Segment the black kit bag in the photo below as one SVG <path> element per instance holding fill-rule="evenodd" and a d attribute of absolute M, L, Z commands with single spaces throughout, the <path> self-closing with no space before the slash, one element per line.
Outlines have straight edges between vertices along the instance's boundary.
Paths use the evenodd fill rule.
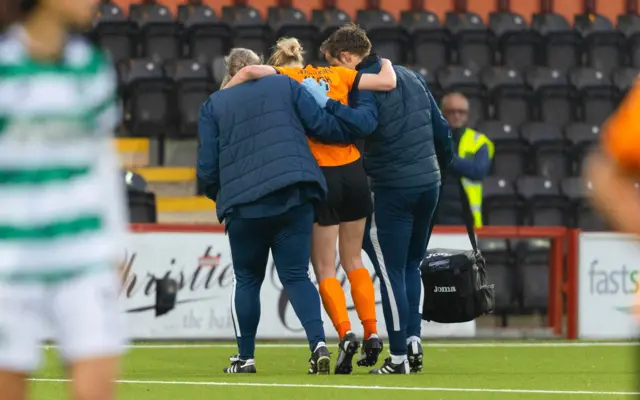
<path fill-rule="evenodd" d="M 485 261 L 478 248 L 474 228 L 473 217 L 466 193 L 460 181 L 459 187 L 462 195 L 465 225 L 473 250 L 436 249 L 429 251 L 421 264 L 421 275 L 424 288 L 422 319 L 442 323 L 459 323 L 473 320 L 480 316 L 492 313 L 494 308 L 494 285 L 488 284 L 486 276 Z"/>

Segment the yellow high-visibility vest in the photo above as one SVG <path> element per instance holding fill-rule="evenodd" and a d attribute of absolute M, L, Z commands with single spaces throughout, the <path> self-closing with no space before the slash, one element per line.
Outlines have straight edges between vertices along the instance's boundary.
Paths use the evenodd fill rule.
<path fill-rule="evenodd" d="M 458 149 L 458 156 L 461 158 L 473 157 L 483 145 L 487 145 L 490 159 L 494 157 L 494 145 L 492 141 L 487 138 L 484 134 L 476 132 L 474 129 L 467 128 L 461 137 Z M 476 182 L 463 178 L 462 183 L 467 195 L 473 215 L 475 227 L 479 228 L 483 226 L 482 217 L 483 186 L 481 182 Z"/>

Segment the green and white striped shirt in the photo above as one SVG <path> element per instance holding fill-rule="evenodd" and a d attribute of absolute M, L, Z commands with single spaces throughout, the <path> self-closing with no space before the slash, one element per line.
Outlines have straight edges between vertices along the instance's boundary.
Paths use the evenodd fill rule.
<path fill-rule="evenodd" d="M 110 267 L 121 252 L 126 225 L 123 189 L 111 136 L 121 114 L 117 101 L 115 73 L 107 57 L 83 38 L 72 38 L 68 41 L 61 61 L 55 64 L 43 64 L 31 59 L 21 39 L 21 28 L 15 27 L 0 39 L 0 280 L 44 282 L 63 279 L 94 269 Z"/>

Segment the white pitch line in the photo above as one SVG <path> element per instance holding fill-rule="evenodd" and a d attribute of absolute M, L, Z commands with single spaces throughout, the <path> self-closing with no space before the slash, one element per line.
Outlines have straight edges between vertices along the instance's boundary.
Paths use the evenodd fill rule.
<path fill-rule="evenodd" d="M 633 347 L 640 346 L 640 342 L 538 342 L 526 343 L 490 342 L 488 343 L 423 343 L 423 347 L 436 348 L 559 348 L 582 347 Z M 126 347 L 133 349 L 192 349 L 215 348 L 237 348 L 237 344 L 212 343 L 214 344 L 134 344 Z M 257 344 L 256 348 L 270 348 L 274 349 L 285 348 L 308 348 L 308 344 L 287 344 L 267 343 L 265 344 Z M 57 345 L 45 345 L 44 348 L 57 348 Z"/>
<path fill-rule="evenodd" d="M 413 387 L 378 386 L 338 385 L 304 384 L 264 383 L 234 382 L 199 382 L 177 381 L 149 381 L 127 380 L 119 380 L 118 383 L 125 384 L 170 385 L 195 386 L 220 386 L 243 387 L 272 387 L 328 389 L 369 390 L 404 391 L 445 392 L 501 393 L 508 394 L 535 394 L 558 395 L 592 395 L 615 396 L 633 396 L 640 395 L 640 392 L 598 391 L 573 391 L 539 390 L 511 389 L 464 388 Z M 41 382 L 70 382 L 66 379 L 31 379 L 32 381 Z"/>

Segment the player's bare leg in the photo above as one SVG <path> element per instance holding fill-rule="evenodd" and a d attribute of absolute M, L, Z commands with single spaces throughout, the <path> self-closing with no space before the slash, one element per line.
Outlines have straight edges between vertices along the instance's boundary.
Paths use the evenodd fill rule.
<path fill-rule="evenodd" d="M 27 378 L 26 374 L 7 371 L 0 371 L 0 397 L 4 400 L 27 400 Z"/>
<path fill-rule="evenodd" d="M 352 358 L 357 352 L 359 344 L 351 329 L 346 303 L 346 298 L 342 286 L 336 278 L 336 243 L 338 238 L 339 226 L 321 226 L 315 223 L 313 232 L 311 259 L 319 285 L 321 298 L 325 309 L 338 333 L 340 339 L 339 352 L 336 362 L 335 374 L 349 374 L 352 370 Z"/>
<path fill-rule="evenodd" d="M 72 363 L 70 370 L 71 377 L 72 397 L 75 400 L 114 400 L 116 395 L 116 380 L 119 369 L 119 357 L 104 357 L 98 358 L 83 360 Z"/>
<path fill-rule="evenodd" d="M 375 294 L 374 285 L 368 270 L 364 266 L 362 258 L 362 246 L 366 222 L 365 218 L 355 221 L 341 223 L 339 231 L 339 250 L 341 263 L 350 281 L 352 298 L 360 320 L 364 329 L 364 339 L 358 366 L 372 366 L 376 364 L 383 345 L 377 333 Z"/>

